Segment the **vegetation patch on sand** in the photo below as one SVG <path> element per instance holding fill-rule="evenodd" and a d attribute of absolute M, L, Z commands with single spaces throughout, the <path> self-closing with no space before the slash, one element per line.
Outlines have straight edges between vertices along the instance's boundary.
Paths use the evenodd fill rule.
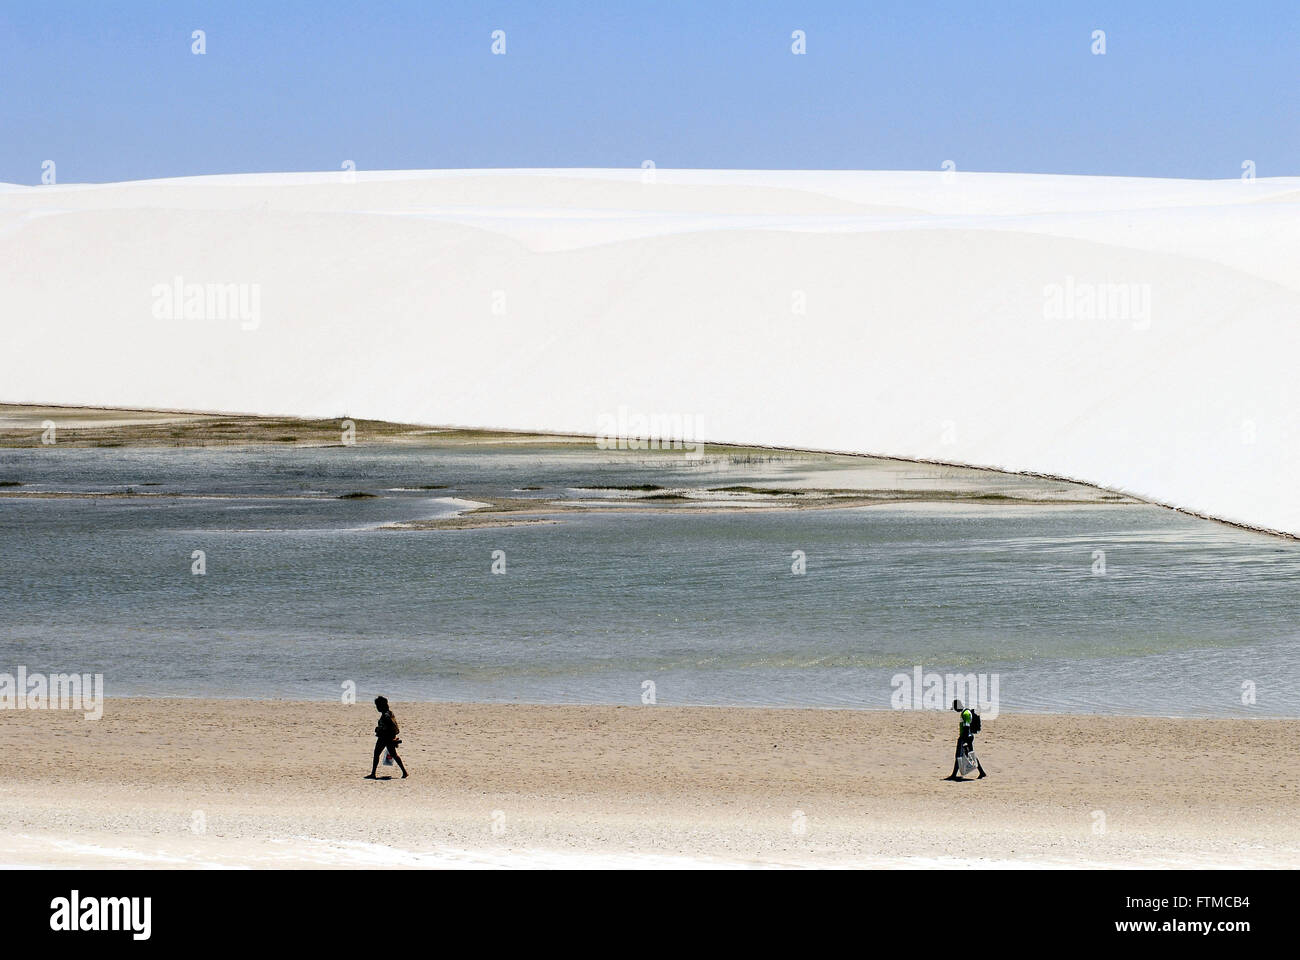
<path fill-rule="evenodd" d="M 768 496 L 796 496 L 804 494 L 806 490 L 749 486 L 743 485 L 731 485 L 733 486 L 713 487 L 707 489 L 711 492 L 726 493 L 741 493 Z"/>
<path fill-rule="evenodd" d="M 655 491 L 664 489 L 660 484 L 646 484 L 636 485 L 589 485 L 575 489 L 588 490 L 632 491 Z"/>
<path fill-rule="evenodd" d="M 327 419 L 232 415 L 0 404 L 0 447 L 42 447 L 48 421 L 55 425 L 54 437 L 56 445 L 84 447 L 157 446 L 194 447 L 256 445 L 337 446 L 378 443 L 398 443 L 437 446 L 531 443 L 590 446 L 592 439 L 510 432 L 443 428 L 355 418 L 344 415 Z"/>

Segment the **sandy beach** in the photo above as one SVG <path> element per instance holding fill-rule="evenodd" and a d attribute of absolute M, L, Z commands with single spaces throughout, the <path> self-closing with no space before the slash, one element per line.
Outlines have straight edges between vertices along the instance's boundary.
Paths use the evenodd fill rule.
<path fill-rule="evenodd" d="M 3 711 L 0 730 L 0 863 L 10 866 L 146 867 L 353 866 L 886 866 L 1186 867 L 1300 866 L 1300 799 L 1290 761 L 1294 721 L 1007 715 L 988 721 L 977 746 L 991 777 L 983 781 L 947 782 L 956 723 L 951 713 L 778 709 L 395 703 L 411 779 L 366 781 L 376 713 L 365 698 L 357 704 L 225 700 L 109 699 L 98 722 L 73 711 Z"/>

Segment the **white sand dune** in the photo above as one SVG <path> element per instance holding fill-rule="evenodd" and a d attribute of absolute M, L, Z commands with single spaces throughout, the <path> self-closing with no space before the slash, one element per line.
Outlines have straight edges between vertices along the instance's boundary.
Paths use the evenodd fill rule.
<path fill-rule="evenodd" d="M 701 438 L 937 460 L 1071 477 L 1249 526 L 1300 534 L 1300 501 L 1290 488 L 1300 466 L 1300 392 L 1294 372 L 1300 329 L 1300 178 L 1213 182 L 956 173 L 698 171 L 634 170 L 508 170 L 264 175 L 0 190 L 1 401 L 353 417 L 592 434 L 616 413 L 680 416 Z M 159 289 L 181 277 L 184 284 L 256 284 L 256 317 L 159 318 Z"/>

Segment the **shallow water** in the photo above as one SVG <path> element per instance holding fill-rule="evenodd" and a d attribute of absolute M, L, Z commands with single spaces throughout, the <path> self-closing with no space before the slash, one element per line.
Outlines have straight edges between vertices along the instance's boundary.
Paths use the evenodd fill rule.
<path fill-rule="evenodd" d="M 1000 709 L 1154 714 L 1300 716 L 1300 657 L 1297 653 L 1300 545 L 1143 505 L 902 504 L 862 509 L 712 513 L 693 510 L 566 514 L 560 524 L 465 530 L 376 530 L 380 524 L 452 512 L 454 497 L 582 495 L 575 488 L 616 484 L 940 487 L 1068 496 L 1067 485 L 911 464 L 807 457 L 723 458 L 696 464 L 671 457 L 520 446 L 501 451 L 420 448 L 38 449 L 0 451 L 0 480 L 20 480 L 21 490 L 220 494 L 221 498 L 0 499 L 0 671 L 103 672 L 109 695 L 260 696 L 333 699 L 352 681 L 363 699 L 381 691 L 395 699 L 640 703 L 648 680 L 659 703 L 888 708 L 895 676 L 915 671 L 997 676 Z M 190 573 L 195 549 L 206 554 L 206 576 Z M 792 551 L 806 554 L 807 574 L 792 575 Z M 495 550 L 505 551 L 506 574 L 490 572 Z M 357 489 L 380 495 L 373 499 L 336 499 Z M 1254 684 L 1256 703 L 1242 703 L 1246 683 Z"/>

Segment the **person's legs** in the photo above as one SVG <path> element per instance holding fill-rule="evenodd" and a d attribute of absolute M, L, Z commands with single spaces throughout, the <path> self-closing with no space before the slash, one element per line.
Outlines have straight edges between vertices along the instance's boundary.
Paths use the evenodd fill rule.
<path fill-rule="evenodd" d="M 958 775 L 958 765 L 960 757 L 965 745 L 965 740 L 959 737 L 956 748 L 954 759 L 954 766 L 952 772 L 947 779 L 952 780 L 961 779 Z"/>
<path fill-rule="evenodd" d="M 373 755 L 371 777 L 375 777 L 382 751 L 385 746 L 385 742 L 377 740 Z"/>
<path fill-rule="evenodd" d="M 408 773 L 400 757 L 397 752 L 395 745 L 389 744 L 388 749 L 394 760 L 402 771 L 403 778 L 407 777 Z"/>

